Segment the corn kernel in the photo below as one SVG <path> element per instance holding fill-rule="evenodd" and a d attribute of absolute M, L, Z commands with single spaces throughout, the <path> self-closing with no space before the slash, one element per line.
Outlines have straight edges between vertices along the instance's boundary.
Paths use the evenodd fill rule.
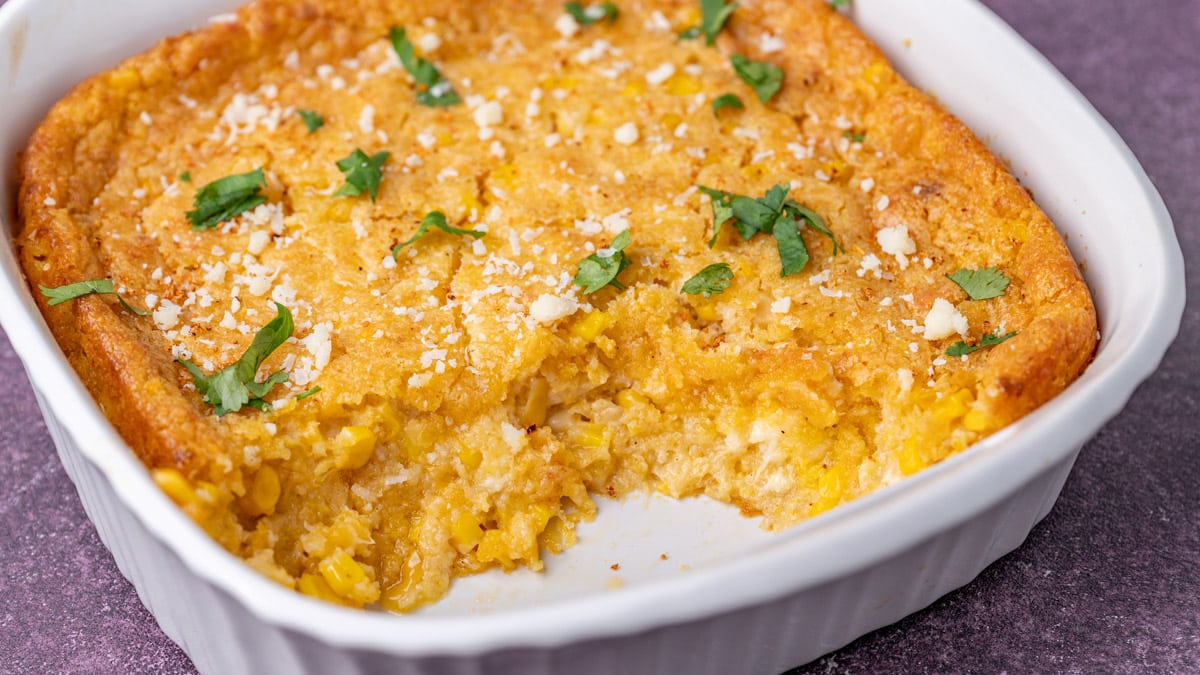
<path fill-rule="evenodd" d="M 665 82 L 665 89 L 668 94 L 679 96 L 689 96 L 698 93 L 702 90 L 702 84 L 698 79 L 685 73 L 677 73 Z"/>
<path fill-rule="evenodd" d="M 577 79 L 567 76 L 551 76 L 543 79 L 541 85 L 543 89 L 552 90 L 559 89 L 566 90 L 570 90 L 576 87 L 578 83 Z"/>
<path fill-rule="evenodd" d="M 701 320 L 707 322 L 716 322 L 720 317 L 714 302 L 701 302 L 695 306 L 697 317 Z"/>
<path fill-rule="evenodd" d="M 973 397 L 969 389 L 961 389 L 953 394 L 943 397 L 932 406 L 932 411 L 936 419 L 943 421 L 952 421 L 963 417 L 969 410 L 968 406 Z"/>
<path fill-rule="evenodd" d="M 748 179 L 753 180 L 759 179 L 766 174 L 767 170 L 766 166 L 762 164 L 750 164 L 741 169 L 742 174 Z"/>
<path fill-rule="evenodd" d="M 606 327 L 607 321 L 607 315 L 603 312 L 599 310 L 593 310 L 572 326 L 570 330 L 575 335 L 587 341 L 594 341 L 603 331 Z"/>
<path fill-rule="evenodd" d="M 343 550 L 339 549 L 330 556 L 325 558 L 319 563 L 318 568 L 322 576 L 329 586 L 337 595 L 348 598 L 353 597 L 358 586 L 367 580 L 367 575 L 361 564 Z"/>
<path fill-rule="evenodd" d="M 244 502 L 246 510 L 250 515 L 269 515 L 274 512 L 281 490 L 281 485 L 277 472 L 271 467 L 267 465 L 262 465 L 256 474 L 253 482 Z"/>
<path fill-rule="evenodd" d="M 178 470 L 171 468 L 159 468 L 152 470 L 151 474 L 154 481 L 164 493 L 180 506 L 195 502 L 196 496 L 188 480 Z"/>
<path fill-rule="evenodd" d="M 669 113 L 664 115 L 663 115 L 661 119 L 663 126 L 670 130 L 674 130 L 680 124 L 683 122 L 683 118 L 679 115 L 674 113 Z"/>
<path fill-rule="evenodd" d="M 482 461 L 482 453 L 477 449 L 471 446 L 463 445 L 460 449 L 458 455 L 460 460 L 468 471 L 473 471 L 479 467 Z"/>
<path fill-rule="evenodd" d="M 376 446 L 376 435 L 371 429 L 361 426 L 347 426 L 342 428 L 334 441 L 334 446 L 338 453 L 335 458 L 336 466 L 340 469 L 357 469 L 361 467 L 370 459 Z"/>
<path fill-rule="evenodd" d="M 461 553 L 468 551 L 475 547 L 484 537 L 484 531 L 480 528 L 480 524 L 473 514 L 467 513 L 461 513 L 455 518 L 452 528 L 452 537 L 455 545 Z"/>
<path fill-rule="evenodd" d="M 649 400 L 645 395 L 635 390 L 629 389 L 625 389 L 617 394 L 616 398 L 617 404 L 624 408 L 629 409 L 639 405 L 647 404 Z"/>
<path fill-rule="evenodd" d="M 646 88 L 644 83 L 639 80 L 630 80 L 622 89 L 620 93 L 623 97 L 630 98 L 636 97 L 644 94 Z"/>
<path fill-rule="evenodd" d="M 297 589 L 302 593 L 309 596 L 331 602 L 339 602 L 339 597 L 320 575 L 309 573 L 304 573 L 297 582 Z"/>
<path fill-rule="evenodd" d="M 548 401 L 549 384 L 545 378 L 537 378 L 531 383 L 528 398 L 519 421 L 522 427 L 527 428 L 531 426 L 543 426 L 546 420 Z"/>
<path fill-rule="evenodd" d="M 577 443 L 586 447 L 599 448 L 607 446 L 607 429 L 605 425 L 597 423 L 582 423 L 576 426 L 574 437 Z"/>
<path fill-rule="evenodd" d="M 436 139 L 438 144 L 442 146 L 451 146 L 454 142 L 454 136 L 449 133 L 444 132 L 437 135 Z"/>
<path fill-rule="evenodd" d="M 921 452 L 920 442 L 914 437 L 907 437 L 904 442 L 901 450 L 898 455 L 899 468 L 904 475 L 910 475 L 924 468 L 927 464 Z"/>
<path fill-rule="evenodd" d="M 126 68 L 122 68 L 113 72 L 109 76 L 109 82 L 110 88 L 117 90 L 131 90 L 140 86 L 140 76 L 138 72 L 135 68 L 130 67 Z"/>
<path fill-rule="evenodd" d="M 963 422 L 964 426 L 970 431 L 981 432 L 988 430 L 991 426 L 990 418 L 987 414 L 980 410 L 976 409 L 972 409 L 964 415 Z"/>

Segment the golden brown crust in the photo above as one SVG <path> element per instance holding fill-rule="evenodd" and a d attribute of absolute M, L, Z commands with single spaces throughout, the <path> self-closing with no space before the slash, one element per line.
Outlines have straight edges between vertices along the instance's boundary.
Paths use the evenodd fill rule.
<path fill-rule="evenodd" d="M 552 28 L 559 2 L 438 3 L 423 12 L 408 0 L 360 4 L 331 0 L 258 0 L 228 22 L 172 39 L 80 85 L 53 109 L 35 133 L 23 158 L 18 246 L 32 288 L 107 276 L 129 287 L 132 301 L 163 299 L 183 308 L 186 331 L 128 314 L 108 295 L 41 308 L 66 355 L 114 425 L 149 467 L 168 470 L 159 482 L 225 545 L 274 579 L 336 601 L 410 609 L 444 594 L 451 577 L 493 567 L 540 566 L 539 546 L 556 552 L 573 542 L 573 524 L 595 512 L 588 491 L 616 496 L 647 488 L 678 496 L 705 494 L 785 526 L 941 459 L 1036 408 L 1066 387 L 1088 365 L 1098 337 L 1092 301 L 1066 246 L 1029 195 L 964 125 L 902 80 L 851 22 L 820 0 L 761 0 L 737 11 L 713 48 L 675 41 L 672 31 L 697 18 L 694 1 L 674 0 L 622 8 L 622 19 L 563 39 Z M 253 223 L 193 234 L 182 216 L 199 184 L 261 165 L 272 174 L 267 193 L 279 219 L 268 246 L 245 258 L 275 265 L 271 297 L 301 297 L 297 336 L 266 367 L 317 374 L 322 329 L 327 349 L 320 396 L 289 403 L 305 383 L 295 376 L 274 414 L 214 417 L 173 359 L 191 350 L 210 372 L 232 361 L 267 316 L 230 289 L 258 275 L 242 258 Z M 765 235 L 745 243 L 728 230 L 709 251 L 711 212 L 690 187 L 697 183 L 752 196 L 789 179 L 796 197 L 826 217 L 845 253 L 809 229 L 803 234 L 813 258 L 802 275 L 780 280 L 775 247 Z M 504 119 L 483 142 L 470 108 L 418 108 L 382 40 L 392 25 L 436 26 L 449 37 L 435 54 L 450 79 L 504 106 Z M 553 282 L 616 233 L 600 220 L 631 228 L 635 263 L 622 277 L 630 290 L 582 296 Z M 354 147 L 393 150 L 377 203 L 331 197 L 332 163 Z M 486 252 L 451 237 L 430 236 L 392 267 L 377 262 L 435 208 L 459 226 L 487 222 Z M 774 62 L 787 74 L 779 95 L 763 107 L 727 67 L 732 52 Z M 957 268 L 999 267 L 1013 282 L 1000 298 L 975 302 L 944 276 Z M 735 284 L 711 300 L 679 293 L 683 279 L 715 260 L 732 264 Z M 925 338 L 921 326 L 938 300 L 952 304 L 971 328 L 966 334 Z M 961 359 L 944 357 L 950 342 L 1011 330 L 1019 337 Z M 311 136 L 285 111 L 321 104 L 329 127 Z M 249 95 L 271 128 L 230 129 L 223 114 L 245 115 Z M 707 103 L 724 90 L 740 93 L 747 109 L 714 117 Z M 550 294 L 572 310 L 551 321 L 534 321 L 532 305 Z M 892 257 L 879 237 L 903 228 L 917 252 Z M 365 569 L 359 582 L 331 591 L 332 565 Z M 670 58 L 682 65 L 667 83 L 654 84 L 647 72 Z M 627 119 L 642 129 L 634 144 L 616 143 L 614 129 Z M 611 77 L 583 57 L 601 35 L 611 42 L 598 58 Z M 195 174 L 191 187 L 172 180 L 185 167 Z M 503 68 L 503 87 L 486 79 Z"/>

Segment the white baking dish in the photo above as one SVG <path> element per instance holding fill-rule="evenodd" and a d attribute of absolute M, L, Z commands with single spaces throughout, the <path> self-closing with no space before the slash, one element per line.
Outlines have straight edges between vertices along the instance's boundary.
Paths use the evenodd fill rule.
<path fill-rule="evenodd" d="M 1008 162 L 1066 236 L 1096 296 L 1103 338 L 1094 364 L 1067 391 L 1020 422 L 930 470 L 784 532 L 765 534 L 727 508 L 700 501 L 645 499 L 603 504 L 598 522 L 580 530 L 581 545 L 547 561 L 547 574 L 485 575 L 460 582 L 444 602 L 410 617 L 354 611 L 312 601 L 265 580 L 221 549 L 168 501 L 99 412 L 63 359 L 32 301 L 11 250 L 15 155 L 48 107 L 79 79 L 238 4 L 236 0 L 10 0 L 0 12 L 0 96 L 6 120 L 0 135 L 4 236 L 0 251 L 0 318 L 32 381 L 60 456 L 103 540 L 165 632 L 182 646 L 202 672 L 603 673 L 775 673 L 818 656 L 929 604 L 1020 544 L 1054 502 L 1082 444 L 1124 405 L 1138 383 L 1152 372 L 1177 331 L 1184 303 L 1182 260 L 1167 210 L 1123 142 L 1063 77 L 989 11 L 968 0 L 925 0 L 918 4 L 879 0 L 856 0 L 852 15 L 909 77 L 966 121 Z M 608 567 L 621 562 L 619 579 Z"/>

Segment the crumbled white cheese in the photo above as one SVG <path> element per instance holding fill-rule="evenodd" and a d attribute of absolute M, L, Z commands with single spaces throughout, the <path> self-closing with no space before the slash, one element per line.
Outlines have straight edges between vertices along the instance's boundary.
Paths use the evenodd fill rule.
<path fill-rule="evenodd" d="M 673 76 L 676 71 L 676 67 L 673 63 L 665 62 L 656 68 L 646 73 L 645 78 L 648 83 L 656 86 L 662 84 Z"/>
<path fill-rule="evenodd" d="M 503 110 L 498 101 L 489 101 L 478 106 L 473 112 L 473 117 L 476 124 L 480 127 L 488 127 L 500 124 L 503 120 Z"/>
<path fill-rule="evenodd" d="M 888 207 L 890 203 L 890 198 L 886 195 L 882 195 L 877 199 L 875 206 L 878 211 L 885 211 Z"/>
<path fill-rule="evenodd" d="M 903 395 L 908 393 L 911 389 L 914 382 L 914 376 L 910 369 L 900 368 L 896 372 L 898 386 L 901 394 Z"/>
<path fill-rule="evenodd" d="M 256 230 L 250 234 L 247 250 L 252 254 L 259 255 L 266 247 L 270 243 L 271 237 L 270 232 L 263 230 Z"/>
<path fill-rule="evenodd" d="M 182 308 L 178 305 L 167 299 L 162 299 L 157 309 L 153 311 L 152 318 L 156 326 L 161 330 L 169 330 L 175 327 L 179 322 L 179 317 Z"/>
<path fill-rule="evenodd" d="M 781 38 L 769 33 L 763 33 L 760 39 L 760 48 L 763 53 L 773 53 L 781 51 L 786 47 L 786 43 Z"/>
<path fill-rule="evenodd" d="M 617 128 L 614 132 L 614 139 L 619 143 L 626 145 L 631 145 L 639 140 L 639 130 L 635 123 L 629 122 Z"/>
<path fill-rule="evenodd" d="M 792 301 L 791 297 L 782 297 L 784 298 L 779 298 L 772 302 L 770 306 L 772 313 L 779 314 L 785 314 L 789 312 L 791 308 Z"/>
<path fill-rule="evenodd" d="M 906 225 L 897 225 L 880 229 L 876 235 L 876 239 L 882 251 L 887 254 L 894 256 L 902 270 L 907 268 L 909 261 L 907 256 L 916 252 L 916 245 L 910 236 Z"/>
<path fill-rule="evenodd" d="M 375 129 L 374 122 L 375 108 L 370 104 L 365 104 L 361 110 L 358 120 L 358 126 L 361 132 L 368 134 L 373 133 Z"/>
<path fill-rule="evenodd" d="M 328 321 L 315 324 L 308 336 L 300 339 L 305 348 L 313 357 L 315 369 L 321 371 L 328 363 L 330 358 L 332 343 L 331 345 L 332 323 Z"/>
<path fill-rule="evenodd" d="M 554 24 L 556 31 L 565 38 L 570 38 L 577 34 L 580 29 L 579 23 L 569 14 L 564 13 L 557 18 Z"/>
<path fill-rule="evenodd" d="M 425 34 L 418 39 L 418 47 L 427 54 L 436 51 L 442 44 L 440 37 L 436 34 L 431 32 Z"/>
<path fill-rule="evenodd" d="M 954 305 L 942 298 L 937 298 L 924 320 L 924 328 L 923 337 L 928 340 L 936 340 L 948 337 L 955 333 L 965 337 L 969 329 L 967 318 L 959 312 Z"/>
<path fill-rule="evenodd" d="M 572 299 L 549 294 L 541 294 L 530 306 L 530 315 L 537 321 L 544 324 L 551 323 L 574 313 L 578 308 L 577 303 Z"/>

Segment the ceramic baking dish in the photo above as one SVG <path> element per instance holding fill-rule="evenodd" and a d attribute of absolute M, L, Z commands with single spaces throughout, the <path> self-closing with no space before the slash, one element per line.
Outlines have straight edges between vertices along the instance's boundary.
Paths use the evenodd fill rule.
<path fill-rule="evenodd" d="M 205 673 L 329 672 L 470 673 L 774 673 L 801 664 L 931 603 L 1019 545 L 1053 504 L 1082 444 L 1122 407 L 1138 384 L 1153 371 L 1178 329 L 1184 302 L 1182 259 L 1166 208 L 1122 140 L 1064 78 L 992 13 L 969 0 L 856 0 L 850 14 L 907 75 L 969 124 L 1012 168 L 1063 232 L 1095 295 L 1103 336 L 1094 364 L 1063 394 L 1019 422 L 947 461 L 893 486 L 782 532 L 766 533 L 728 508 L 701 500 L 632 499 L 622 503 L 602 502 L 598 521 L 580 529 L 580 545 L 547 561 L 547 573 L 488 574 L 459 581 L 445 601 L 412 616 L 356 611 L 319 603 L 266 581 L 216 545 L 164 496 L 101 414 L 63 358 L 31 300 L 11 249 L 16 154 L 51 104 L 82 78 L 237 5 L 237 0 L 11 0 L 0 9 L 0 75 L 3 239 L 0 243 L 0 318 L 29 375 L 60 456 L 105 544 L 163 628 Z"/>

